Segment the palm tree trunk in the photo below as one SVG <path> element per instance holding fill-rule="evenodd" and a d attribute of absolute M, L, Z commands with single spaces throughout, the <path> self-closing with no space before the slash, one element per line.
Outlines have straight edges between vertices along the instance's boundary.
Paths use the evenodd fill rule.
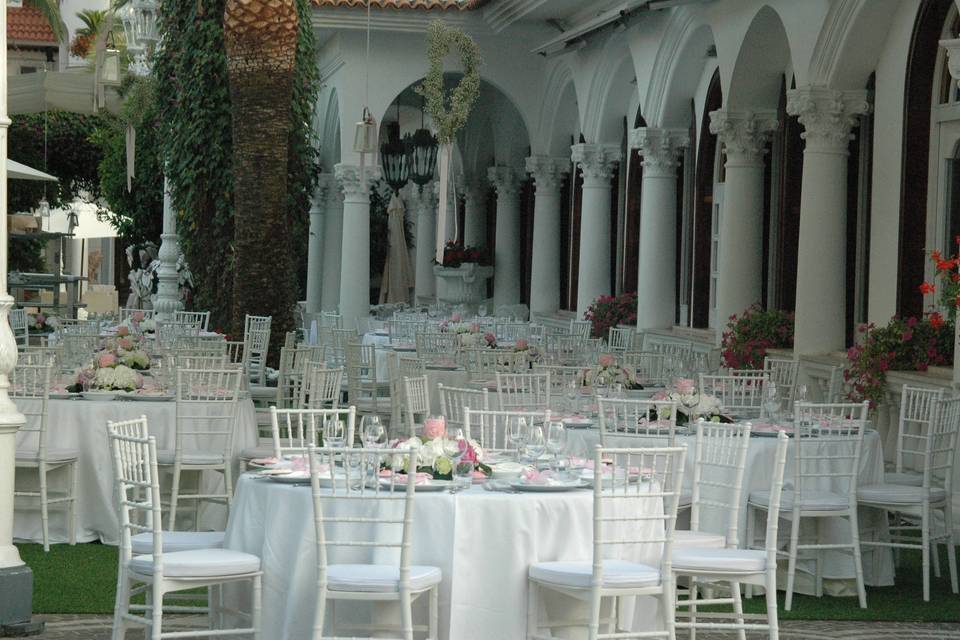
<path fill-rule="evenodd" d="M 291 231 L 287 205 L 287 170 L 293 75 L 298 24 L 295 0 L 227 0 L 224 15 L 224 30 L 232 105 L 235 230 L 235 271 L 233 289 L 233 328 L 242 332 L 245 314 L 273 315 L 271 344 L 282 345 L 285 332 L 292 329 L 296 299 Z"/>

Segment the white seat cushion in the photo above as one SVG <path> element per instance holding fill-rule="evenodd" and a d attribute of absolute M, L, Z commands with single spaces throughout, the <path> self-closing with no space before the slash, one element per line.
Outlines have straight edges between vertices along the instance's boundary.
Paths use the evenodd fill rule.
<path fill-rule="evenodd" d="M 186 465 L 210 465 L 223 464 L 223 454 L 211 451 L 193 450 L 195 451 L 183 451 L 181 455 L 181 464 Z M 174 465 L 175 455 L 175 450 L 162 450 L 157 453 L 157 461 L 159 465 Z"/>
<path fill-rule="evenodd" d="M 706 532 L 683 530 L 675 530 L 674 535 L 674 550 L 683 547 L 710 548 L 724 548 L 726 545 L 726 539 L 724 535 L 715 534 Z"/>
<path fill-rule="evenodd" d="M 56 463 L 73 461 L 77 459 L 79 452 L 75 449 L 54 449 L 48 448 L 46 454 L 46 461 Z M 31 462 L 35 463 L 39 461 L 39 450 L 17 450 L 15 455 L 17 461 Z"/>
<path fill-rule="evenodd" d="M 765 570 L 767 551 L 759 550 L 694 548 L 674 548 L 672 554 L 672 563 L 674 570 L 689 572 L 700 571 L 722 573 L 759 573 Z"/>
<path fill-rule="evenodd" d="M 848 497 L 842 494 L 830 492 L 808 491 L 802 497 L 800 508 L 804 510 L 842 510 L 848 508 L 849 504 Z M 750 493 L 749 502 L 755 505 L 768 506 L 770 499 L 770 491 L 759 491 Z M 794 508 L 795 493 L 791 490 L 783 490 L 780 507 L 781 511 L 788 511 Z"/>
<path fill-rule="evenodd" d="M 206 532 L 181 532 L 162 532 L 162 546 L 164 554 L 201 549 L 222 548 L 225 532 L 220 531 Z M 136 555 L 151 554 L 153 550 L 153 534 L 148 532 L 131 537 L 132 554 Z"/>
<path fill-rule="evenodd" d="M 214 549 L 197 549 L 166 554 L 162 555 L 163 575 L 167 577 L 207 577 L 248 574 L 260 571 L 260 560 L 257 556 L 237 551 L 216 548 Z M 130 570 L 140 574 L 153 575 L 153 558 L 151 554 L 134 556 L 129 563 Z"/>
<path fill-rule="evenodd" d="M 866 485 L 858 489 L 858 501 L 863 502 L 885 504 L 893 504 L 912 505 L 919 504 L 923 501 L 924 490 L 922 486 L 911 486 L 899 484 L 880 484 L 876 485 Z M 938 488 L 929 488 L 929 498 L 931 502 L 939 502 L 945 498 L 945 490 Z"/>
<path fill-rule="evenodd" d="M 274 454 L 274 450 L 272 446 L 264 446 L 262 447 L 254 447 L 245 449 L 241 451 L 240 456 L 241 460 L 249 460 L 272 457 Z"/>
<path fill-rule="evenodd" d="M 350 564 L 328 566 L 327 581 L 328 589 L 332 591 L 392 593 L 399 591 L 399 566 Z M 410 566 L 410 588 L 417 591 L 429 588 L 440 583 L 442 579 L 442 573 L 439 568 L 430 566 Z"/>
<path fill-rule="evenodd" d="M 250 389 L 250 395 L 253 400 L 271 400 L 276 399 L 278 391 L 277 386 L 266 386 L 251 384 Z"/>
<path fill-rule="evenodd" d="M 593 567 L 591 562 L 564 562 L 544 562 L 531 565 L 529 571 L 529 577 L 535 581 L 559 586 L 589 589 L 591 585 Z M 643 564 L 617 560 L 605 560 L 603 564 L 602 587 L 607 588 L 634 588 L 660 585 L 660 573 L 657 568 Z"/>
<path fill-rule="evenodd" d="M 895 484 L 911 486 L 922 486 L 923 480 L 922 474 L 910 472 L 903 473 L 891 472 L 886 472 L 884 478 L 884 484 Z"/>

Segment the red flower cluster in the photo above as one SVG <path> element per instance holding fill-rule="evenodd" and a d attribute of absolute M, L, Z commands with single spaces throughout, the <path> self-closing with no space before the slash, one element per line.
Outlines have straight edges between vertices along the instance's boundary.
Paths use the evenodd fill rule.
<path fill-rule="evenodd" d="M 609 329 L 621 325 L 635 325 L 637 321 L 637 294 L 633 291 L 616 296 L 604 295 L 598 297 L 584 313 L 584 319 L 592 323 L 592 337 L 604 338 L 608 335 Z"/>
<path fill-rule="evenodd" d="M 793 314 L 778 310 L 764 310 L 758 305 L 753 305 L 739 316 L 735 315 L 730 316 L 728 325 L 722 335 L 721 354 L 724 366 L 733 369 L 762 369 L 767 350 L 773 348 L 789 348 L 793 346 L 794 323 Z"/>
<path fill-rule="evenodd" d="M 487 264 L 486 252 L 481 248 L 477 247 L 464 247 L 462 244 L 451 241 L 446 243 L 444 250 L 444 256 L 442 266 L 446 267 L 455 268 L 460 266 L 465 263 L 472 263 Z"/>

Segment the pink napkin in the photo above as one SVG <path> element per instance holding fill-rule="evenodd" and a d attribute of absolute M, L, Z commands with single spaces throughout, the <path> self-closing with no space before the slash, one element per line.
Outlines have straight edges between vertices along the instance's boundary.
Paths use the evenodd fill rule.
<path fill-rule="evenodd" d="M 251 460 L 251 463 L 258 465 L 272 465 L 276 464 L 280 462 L 279 458 L 273 457 L 267 457 L 263 458 L 256 458 Z"/>
<path fill-rule="evenodd" d="M 379 472 L 380 479 L 388 479 L 392 476 L 396 476 L 396 484 L 405 484 L 407 481 L 407 474 L 398 472 L 394 474 L 393 470 L 384 469 Z M 432 480 L 432 476 L 429 473 L 421 472 L 416 473 L 415 484 L 418 485 L 422 485 Z"/>
<path fill-rule="evenodd" d="M 549 470 L 542 471 L 542 472 L 530 469 L 524 471 L 522 477 L 527 484 L 544 485 L 550 483 L 554 476 L 553 472 Z"/>
<path fill-rule="evenodd" d="M 752 432 L 767 433 L 775 433 L 779 431 L 783 431 L 789 434 L 794 432 L 794 427 L 787 425 L 781 425 L 773 423 L 759 422 L 761 423 L 754 423 L 752 427 Z"/>

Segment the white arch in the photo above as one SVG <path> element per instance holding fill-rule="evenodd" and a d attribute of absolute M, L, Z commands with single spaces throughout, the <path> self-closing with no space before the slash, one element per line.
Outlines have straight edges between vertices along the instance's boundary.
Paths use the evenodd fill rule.
<path fill-rule="evenodd" d="M 597 56 L 583 117 L 583 133 L 588 143 L 619 143 L 621 136 L 621 121 L 632 103 L 636 104 L 637 87 L 634 81 L 636 74 L 632 56 L 623 34 L 615 34 L 606 43 Z"/>
<path fill-rule="evenodd" d="M 335 164 L 339 162 L 341 157 L 340 148 L 340 116 L 338 94 L 336 88 L 330 88 L 325 107 L 318 115 L 318 131 L 320 143 L 320 163 L 326 171 L 332 172 Z"/>
<path fill-rule="evenodd" d="M 724 91 L 724 107 L 732 109 L 776 109 L 779 101 L 782 77 L 793 65 L 786 29 L 779 13 L 769 5 L 764 5 L 754 15 L 742 39 L 730 77 L 730 88 Z"/>
<path fill-rule="evenodd" d="M 546 87 L 538 116 L 538 128 L 531 141 L 533 154 L 569 154 L 569 145 L 557 144 L 558 136 L 572 132 L 562 130 L 558 125 L 569 119 L 571 106 L 575 111 L 574 118 L 578 130 L 582 129 L 576 85 L 571 67 L 562 58 L 553 67 L 548 75 Z M 573 104 L 569 103 L 572 91 Z"/>

